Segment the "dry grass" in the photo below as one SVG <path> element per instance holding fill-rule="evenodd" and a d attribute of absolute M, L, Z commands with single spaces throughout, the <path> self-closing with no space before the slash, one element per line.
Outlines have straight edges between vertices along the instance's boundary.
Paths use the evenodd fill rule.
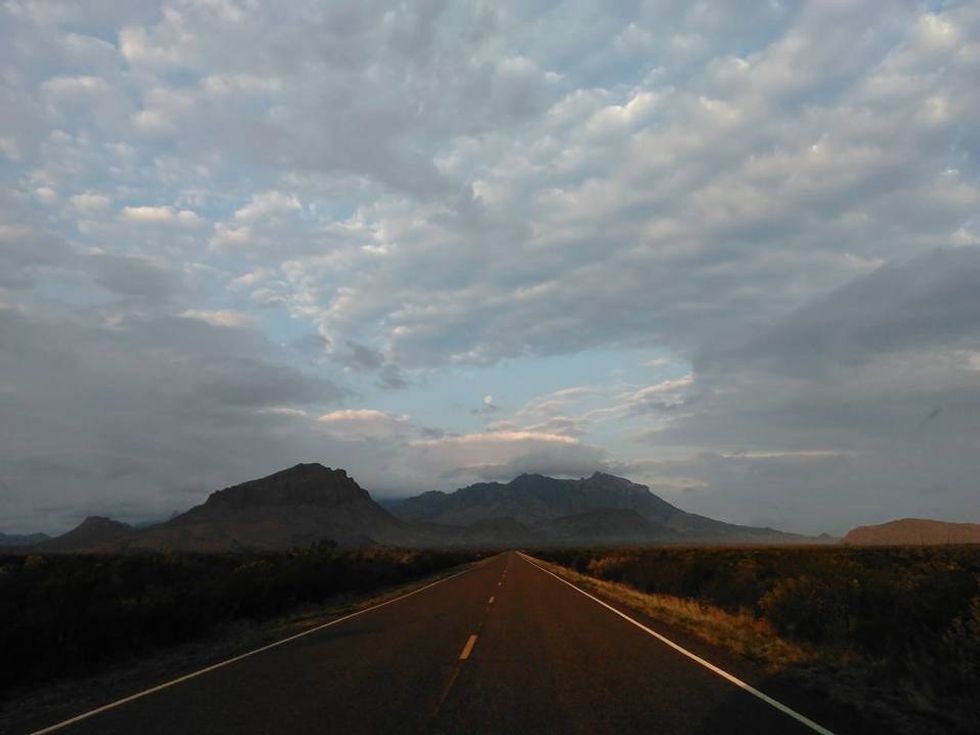
<path fill-rule="evenodd" d="M 863 658 L 850 648 L 832 644 L 816 645 L 794 642 L 781 637 L 769 621 L 756 617 L 747 611 L 733 614 L 722 609 L 693 599 L 641 591 L 626 584 L 596 578 L 561 565 L 534 557 L 537 563 L 562 578 L 598 596 L 620 603 L 623 607 L 663 623 L 714 646 L 751 661 L 768 672 L 802 687 L 821 692 L 840 704 L 864 713 L 869 722 L 877 722 L 883 731 L 906 735 L 925 735 L 980 732 L 980 711 L 975 697 L 938 697 L 928 682 L 895 681 L 889 673 L 887 663 L 879 659 Z"/>
<path fill-rule="evenodd" d="M 662 621 L 710 644 L 724 648 L 765 667 L 769 671 L 774 672 L 792 665 L 810 662 L 816 659 L 816 651 L 781 638 L 768 621 L 758 619 L 748 612 L 733 614 L 695 600 L 667 595 L 643 593 L 625 584 L 598 579 L 556 564 L 536 558 L 537 563 L 561 577 L 585 589 L 621 603 L 630 609 L 654 619 Z"/>

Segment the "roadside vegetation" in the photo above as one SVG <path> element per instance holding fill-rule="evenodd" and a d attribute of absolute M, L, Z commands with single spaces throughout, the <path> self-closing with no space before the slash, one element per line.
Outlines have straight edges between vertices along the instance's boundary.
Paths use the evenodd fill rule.
<path fill-rule="evenodd" d="M 89 673 L 103 664 L 140 656 L 210 635 L 222 624 L 276 618 L 307 606 L 329 603 L 346 596 L 367 594 L 432 575 L 482 556 L 477 552 L 400 550 L 381 548 L 357 551 L 337 551 L 328 543 L 311 548 L 285 553 L 208 554 L 48 555 L 0 555 L 0 694 L 14 688 Z"/>
<path fill-rule="evenodd" d="M 755 548 L 669 547 L 622 549 L 556 549 L 532 551 L 532 555 L 574 571 L 577 580 L 644 613 L 764 664 L 771 671 L 789 673 L 846 701 L 906 720 L 912 731 L 978 731 L 980 722 L 980 546 L 929 547 L 775 547 Z"/>

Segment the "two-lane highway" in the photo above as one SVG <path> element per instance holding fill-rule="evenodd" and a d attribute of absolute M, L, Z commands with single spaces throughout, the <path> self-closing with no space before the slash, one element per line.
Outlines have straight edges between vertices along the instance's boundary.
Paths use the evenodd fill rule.
<path fill-rule="evenodd" d="M 68 734 L 251 733 L 803 733 L 823 732 L 818 725 L 804 722 L 740 687 L 514 552 L 495 556 L 459 575 L 297 638 L 48 731 Z"/>

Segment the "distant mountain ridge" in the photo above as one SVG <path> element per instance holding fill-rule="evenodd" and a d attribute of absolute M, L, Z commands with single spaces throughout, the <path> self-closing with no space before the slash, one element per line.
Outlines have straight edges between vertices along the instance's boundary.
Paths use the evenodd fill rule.
<path fill-rule="evenodd" d="M 771 529 L 730 524 L 681 510 L 651 492 L 648 487 L 614 475 L 596 472 L 592 476 L 578 479 L 558 479 L 536 474 L 523 474 L 508 483 L 479 483 L 448 493 L 430 491 L 392 506 L 392 512 L 403 520 L 465 527 L 474 523 L 508 519 L 526 526 L 536 542 L 588 543 L 592 541 L 642 542 L 781 542 L 804 541 L 808 538 Z"/>
<path fill-rule="evenodd" d="M 0 548 L 5 547 L 27 546 L 37 544 L 50 539 L 49 535 L 42 533 L 18 534 L 8 534 L 0 533 Z"/>
<path fill-rule="evenodd" d="M 522 523 L 534 523 L 603 508 L 635 511 L 646 517 L 665 519 L 680 511 L 650 492 L 646 487 L 612 475 L 596 472 L 591 477 L 574 480 L 557 479 L 537 474 L 523 474 L 506 484 L 495 482 L 474 484 L 449 493 L 431 491 L 409 499 L 396 507 L 396 514 L 407 520 L 420 520 L 458 525 L 495 517 L 510 517 Z"/>
<path fill-rule="evenodd" d="M 842 543 L 850 545 L 932 545 L 980 543 L 980 524 L 947 522 L 929 519 L 903 518 L 877 525 L 860 526 L 849 531 L 842 539 Z"/>
<path fill-rule="evenodd" d="M 89 551 L 98 551 L 109 550 L 120 541 L 130 536 L 133 532 L 133 528 L 122 522 L 101 516 L 88 516 L 80 525 L 63 535 L 46 540 L 37 545 L 38 550 L 51 552 L 84 550 Z"/>
<path fill-rule="evenodd" d="M 137 551 L 142 550 L 219 552 L 253 550 L 287 550 L 331 539 L 343 548 L 377 544 L 413 547 L 462 546 L 512 547 L 543 545 L 678 543 L 784 543 L 816 540 L 767 528 L 737 526 L 683 511 L 653 494 L 647 487 L 616 476 L 598 472 L 589 477 L 572 480 L 525 473 L 508 483 L 478 483 L 450 493 L 428 492 L 393 505 L 391 512 L 380 505 L 344 471 L 309 462 L 214 492 L 201 504 L 164 522 L 141 529 L 104 518 L 89 518 L 73 531 L 34 547 L 43 551 Z"/>

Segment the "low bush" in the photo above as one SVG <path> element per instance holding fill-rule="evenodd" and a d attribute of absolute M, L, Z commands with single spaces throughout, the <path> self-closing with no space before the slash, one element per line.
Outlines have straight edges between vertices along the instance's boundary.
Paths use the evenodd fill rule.
<path fill-rule="evenodd" d="M 407 582 L 477 558 L 480 554 L 463 551 L 402 550 L 379 548 L 360 551 L 337 551 L 327 543 L 312 548 L 285 553 L 218 554 L 60 555 L 0 556 L 0 691 L 15 686 L 84 672 L 103 662 L 189 641 L 209 634 L 221 623 L 278 616 L 305 604 L 318 604 L 342 594 L 364 593 Z"/>
<path fill-rule="evenodd" d="M 734 613 L 746 612 L 771 624 L 785 639 L 862 658 L 892 678 L 954 696 L 976 691 L 980 681 L 980 546 L 944 546 L 940 547 L 729 547 L 665 547 L 626 549 L 558 549 L 534 551 L 536 556 L 602 579 L 625 583 L 641 591 L 690 599 Z"/>

